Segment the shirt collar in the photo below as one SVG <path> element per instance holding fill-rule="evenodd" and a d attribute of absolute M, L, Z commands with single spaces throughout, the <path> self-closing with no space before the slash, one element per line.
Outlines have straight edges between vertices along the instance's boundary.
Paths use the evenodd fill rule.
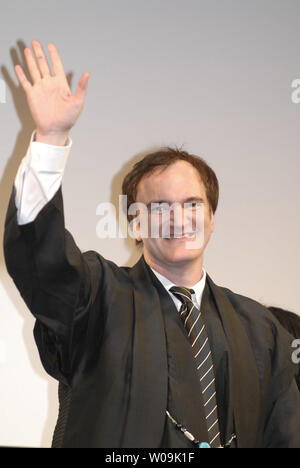
<path fill-rule="evenodd" d="M 192 299 L 196 306 L 200 309 L 202 297 L 204 289 L 206 282 L 206 272 L 204 268 L 202 268 L 203 275 L 199 282 L 198 282 L 189 289 L 194 289 L 195 293 L 195 294 L 192 295 Z M 176 285 L 173 283 L 166 277 L 162 275 L 155 270 L 151 267 L 150 267 L 153 272 L 168 292 L 169 294 L 172 298 L 177 308 L 180 307 L 181 303 L 180 300 L 175 297 L 169 290 L 172 286 L 182 286 L 180 285 Z"/>

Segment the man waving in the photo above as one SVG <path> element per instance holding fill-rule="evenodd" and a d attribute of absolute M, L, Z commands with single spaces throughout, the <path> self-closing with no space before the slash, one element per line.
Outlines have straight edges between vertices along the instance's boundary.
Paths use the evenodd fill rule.
<path fill-rule="evenodd" d="M 34 334 L 44 369 L 60 382 L 60 413 L 53 441 L 53 447 L 159 447 L 163 448 L 222 447 L 300 447 L 300 397 L 294 378 L 296 370 L 291 360 L 290 337 L 266 308 L 253 300 L 216 285 L 204 268 L 204 251 L 215 228 L 214 215 L 218 205 L 219 187 L 215 173 L 203 159 L 177 149 L 165 148 L 147 155 L 132 168 L 123 181 L 122 190 L 128 201 L 128 209 L 135 202 L 146 208 L 147 221 L 159 227 L 154 237 L 150 229 L 143 229 L 138 220 L 135 235 L 144 252 L 135 267 L 119 267 L 96 251 L 81 252 L 70 233 L 65 228 L 61 184 L 63 173 L 72 144 L 69 134 L 83 108 L 89 75 L 83 73 L 74 96 L 69 88 L 58 52 L 53 43 L 48 46 L 53 74 L 39 41 L 32 41 L 33 51 L 26 47 L 25 56 L 32 83 L 28 81 L 21 67 L 16 65 L 15 71 L 27 97 L 29 107 L 36 125 L 27 153 L 18 169 L 6 217 L 4 247 L 7 268 L 29 309 L 36 318 Z M 169 215 L 170 229 L 166 235 L 163 228 L 165 210 Z M 196 224 L 200 213 L 201 224 Z M 176 218 L 175 211 L 183 215 Z"/>

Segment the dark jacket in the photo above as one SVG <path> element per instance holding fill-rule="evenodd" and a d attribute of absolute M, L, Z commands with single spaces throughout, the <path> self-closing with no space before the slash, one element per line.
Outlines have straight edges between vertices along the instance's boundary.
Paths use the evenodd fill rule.
<path fill-rule="evenodd" d="M 56 437 L 61 447 L 160 447 L 165 430 L 168 399 L 170 366 L 166 338 L 166 313 L 175 311 L 173 300 L 156 288 L 149 268 L 142 256 L 134 267 L 119 267 L 93 251 L 82 253 L 65 227 L 61 187 L 53 198 L 41 211 L 34 222 L 21 226 L 17 224 L 14 189 L 11 196 L 5 224 L 4 247 L 7 268 L 28 307 L 36 319 L 34 334 L 41 360 L 46 371 L 60 382 L 62 406 L 59 426 Z M 226 439 L 234 431 L 237 435 L 237 447 L 300 447 L 300 396 L 296 386 L 289 347 L 290 338 L 267 309 L 255 301 L 216 285 L 208 275 L 206 283 L 217 310 L 224 333 L 228 358 L 226 381 L 228 396 L 224 410 Z M 199 406 L 200 438 L 205 436 L 205 424 L 203 412 Z M 182 339 L 180 355 L 189 353 Z"/>

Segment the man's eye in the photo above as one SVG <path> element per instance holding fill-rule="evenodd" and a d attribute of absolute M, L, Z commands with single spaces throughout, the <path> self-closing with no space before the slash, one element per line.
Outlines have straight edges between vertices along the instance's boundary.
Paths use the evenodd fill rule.
<path fill-rule="evenodd" d="M 190 209 L 199 209 L 203 206 L 203 202 L 189 202 L 184 204 L 185 208 Z"/>

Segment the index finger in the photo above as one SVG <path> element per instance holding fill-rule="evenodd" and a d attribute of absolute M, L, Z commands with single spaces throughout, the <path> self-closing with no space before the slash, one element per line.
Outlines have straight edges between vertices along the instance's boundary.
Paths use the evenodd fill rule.
<path fill-rule="evenodd" d="M 51 61 L 53 71 L 54 75 L 61 76 L 65 76 L 64 68 L 60 56 L 56 47 L 53 43 L 48 44 L 48 49 Z"/>

